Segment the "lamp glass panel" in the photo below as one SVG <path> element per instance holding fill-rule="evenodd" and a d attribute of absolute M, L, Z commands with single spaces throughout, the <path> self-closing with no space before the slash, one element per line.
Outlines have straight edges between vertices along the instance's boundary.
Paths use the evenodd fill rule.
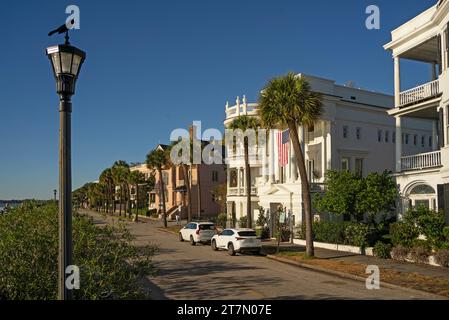
<path fill-rule="evenodd" d="M 78 74 L 81 62 L 81 56 L 75 54 L 73 57 L 72 72 L 72 74 L 76 77 Z"/>
<path fill-rule="evenodd" d="M 54 71 L 56 74 L 56 75 L 61 73 L 61 69 L 59 53 L 57 52 L 52 54 L 51 55 L 52 62 L 54 70 Z"/>
<path fill-rule="evenodd" d="M 62 69 L 62 73 L 71 73 L 72 55 L 72 53 L 65 52 L 61 52 L 61 57 Z"/>

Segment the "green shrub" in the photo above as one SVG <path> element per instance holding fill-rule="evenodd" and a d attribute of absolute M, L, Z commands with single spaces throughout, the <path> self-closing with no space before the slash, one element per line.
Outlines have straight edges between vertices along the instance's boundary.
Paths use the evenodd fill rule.
<path fill-rule="evenodd" d="M 268 227 L 264 227 L 262 228 L 257 228 L 256 231 L 257 236 L 261 238 L 262 240 L 265 239 L 269 239 L 270 237 L 270 231 Z"/>
<path fill-rule="evenodd" d="M 423 206 L 418 207 L 410 209 L 404 216 L 404 222 L 410 226 L 416 226 L 417 232 L 425 236 L 430 243 L 434 248 L 440 248 L 445 245 L 446 237 L 444 232 L 445 224 L 445 217 L 443 212 L 436 212 L 427 208 Z"/>
<path fill-rule="evenodd" d="M 410 250 L 408 247 L 401 245 L 399 245 L 392 248 L 391 255 L 394 259 L 401 261 L 406 261 L 407 258 Z"/>
<path fill-rule="evenodd" d="M 341 222 L 319 221 L 321 222 L 313 222 L 313 229 L 314 237 L 315 241 L 329 243 L 337 243 L 342 244 L 344 241 L 344 237 L 345 223 Z"/>
<path fill-rule="evenodd" d="M 0 299 L 23 300 L 49 300 L 56 299 L 57 292 L 58 230 L 57 206 L 53 203 L 42 205 L 34 203 L 28 203 L 4 215 L 0 215 Z M 130 244 L 132 238 L 130 234 L 123 226 L 115 227 L 109 226 L 97 227 L 91 219 L 75 214 L 73 218 L 73 264 L 80 268 L 81 288 L 75 291 L 75 299 L 125 299 L 148 298 L 148 294 L 142 290 L 139 280 L 152 272 L 151 258 L 154 253 L 155 247 L 135 247 Z"/>
<path fill-rule="evenodd" d="M 447 227 L 444 227 L 443 231 L 443 235 L 445 239 L 445 242 L 448 243 L 449 243 L 449 226 L 445 226 Z"/>
<path fill-rule="evenodd" d="M 219 214 L 216 219 L 215 223 L 219 226 L 223 227 L 221 228 L 226 228 L 227 218 L 227 214 L 225 213 L 221 213 L 223 214 Z"/>
<path fill-rule="evenodd" d="M 391 254 L 392 246 L 389 244 L 379 241 L 377 241 L 373 249 L 374 253 L 374 255 L 378 257 L 383 259 L 387 259 L 391 258 Z"/>
<path fill-rule="evenodd" d="M 439 249 L 435 254 L 435 258 L 436 262 L 442 266 L 447 267 L 449 267 L 449 250 L 447 249 Z"/>
<path fill-rule="evenodd" d="M 258 218 L 256 222 L 256 225 L 260 227 L 264 227 L 267 222 L 267 217 L 266 219 L 265 212 L 262 210 L 260 210 Z"/>
<path fill-rule="evenodd" d="M 361 248 L 365 248 L 367 245 L 367 237 L 369 233 L 369 226 L 365 224 L 356 223 L 352 223 L 347 225 L 344 232 L 345 236 L 345 241 L 347 244 L 357 246 Z"/>
<path fill-rule="evenodd" d="M 419 236 L 419 232 L 417 228 L 413 225 L 409 223 L 405 222 L 397 222 L 390 225 L 390 237 L 393 245 L 396 246 L 401 245 L 410 247 L 415 239 Z"/>
<path fill-rule="evenodd" d="M 239 224 L 240 228 L 247 228 L 247 216 L 242 216 L 239 220 Z"/>

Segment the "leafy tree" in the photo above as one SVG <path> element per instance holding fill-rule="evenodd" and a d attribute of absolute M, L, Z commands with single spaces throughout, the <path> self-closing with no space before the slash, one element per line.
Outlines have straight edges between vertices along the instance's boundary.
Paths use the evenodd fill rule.
<path fill-rule="evenodd" d="M 123 204 L 126 202 L 125 214 L 126 216 L 126 210 L 128 210 L 129 203 L 128 201 L 129 197 L 128 186 L 128 176 L 130 172 L 129 166 L 124 160 L 116 161 L 112 167 L 112 175 L 115 186 L 119 186 L 120 193 L 119 196 L 120 202 L 119 215 L 121 216 Z"/>
<path fill-rule="evenodd" d="M 394 211 L 396 202 L 398 195 L 397 185 L 391 176 L 391 172 L 385 171 L 381 174 L 375 173 L 371 173 L 362 179 L 362 183 L 361 189 L 357 196 L 356 212 L 368 213 L 371 219 L 373 219 L 375 215 L 381 212 L 389 213 Z"/>
<path fill-rule="evenodd" d="M 290 137 L 294 150 L 296 162 L 301 180 L 301 189 L 304 206 L 306 230 L 306 252 L 309 257 L 314 255 L 311 202 L 310 187 L 307 175 L 303 151 L 300 144 L 297 130 L 298 126 L 309 126 L 314 124 L 320 117 L 322 113 L 322 99 L 320 94 L 311 91 L 309 83 L 303 78 L 298 76 L 293 73 L 290 73 L 285 76 L 276 78 L 270 81 L 262 90 L 260 95 L 258 112 L 264 126 L 269 129 L 280 128 L 288 128 L 290 131 Z"/>
<path fill-rule="evenodd" d="M 249 160 L 249 139 L 247 135 L 244 135 L 244 153 L 246 189 L 246 196 L 247 208 L 246 212 L 247 220 L 247 224 L 248 228 L 252 228 L 252 224 L 253 220 L 251 206 L 251 170 Z M 250 117 L 246 115 L 242 115 L 235 118 L 229 125 L 229 129 L 236 130 L 240 130 L 244 133 L 248 130 L 257 130 L 261 126 L 259 120 L 254 117 Z"/>
<path fill-rule="evenodd" d="M 339 171 L 330 170 L 326 172 L 325 181 L 326 190 L 324 195 L 315 194 L 314 199 L 314 205 L 317 210 L 323 212 L 328 212 L 337 215 L 349 215 L 354 219 L 358 221 L 363 220 L 363 212 L 357 211 L 357 198 L 359 193 L 361 192 L 362 186 L 361 178 L 355 174 L 347 170 Z"/>
<path fill-rule="evenodd" d="M 383 174 L 373 173 L 364 178 L 347 170 L 343 171 L 337 171 L 331 170 L 326 173 L 325 181 L 326 191 L 324 195 L 316 194 L 314 198 L 314 205 L 318 211 L 331 213 L 337 215 L 348 215 L 355 220 L 359 222 L 364 220 L 365 214 L 369 214 L 369 220 L 374 221 L 375 214 L 382 213 L 389 213 L 393 211 L 398 194 L 396 184 L 386 170 Z"/>

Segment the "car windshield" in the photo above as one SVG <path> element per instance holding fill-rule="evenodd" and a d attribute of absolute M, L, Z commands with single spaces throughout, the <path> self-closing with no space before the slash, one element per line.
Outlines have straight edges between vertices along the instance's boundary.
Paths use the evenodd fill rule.
<path fill-rule="evenodd" d="M 255 231 L 241 231 L 237 233 L 239 234 L 237 235 L 244 237 L 253 237 L 257 236 Z"/>
<path fill-rule="evenodd" d="M 215 228 L 216 227 L 212 224 L 203 224 L 199 226 L 199 229 L 202 230 L 214 230 Z"/>

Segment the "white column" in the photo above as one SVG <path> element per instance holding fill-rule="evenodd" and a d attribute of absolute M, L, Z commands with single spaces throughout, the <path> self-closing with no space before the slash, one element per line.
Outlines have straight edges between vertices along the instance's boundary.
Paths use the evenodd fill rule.
<path fill-rule="evenodd" d="M 328 129 L 326 135 L 326 164 L 327 162 L 326 169 L 331 171 L 332 167 L 332 134 L 334 126 L 331 120 L 328 123 Z"/>
<path fill-rule="evenodd" d="M 305 130 L 304 126 L 298 126 L 298 136 L 301 147 L 301 151 L 302 151 L 304 158 L 304 162 L 305 160 Z M 296 176 L 298 183 L 300 180 L 300 176 L 298 171 L 297 178 Z"/>
<path fill-rule="evenodd" d="M 445 106 L 443 108 L 443 133 L 442 133 L 444 137 L 444 146 L 448 146 L 449 145 L 448 136 L 448 108 L 449 107 Z"/>
<path fill-rule="evenodd" d="M 402 123 L 401 118 L 400 116 L 396 116 L 396 153 L 395 157 L 396 161 L 396 172 L 401 172 L 402 170 L 401 164 L 402 150 L 402 129 L 401 127 Z"/>
<path fill-rule="evenodd" d="M 229 190 L 230 186 L 230 171 L 231 171 L 229 167 L 228 166 L 228 170 L 226 170 L 227 172 L 227 187 Z"/>
<path fill-rule="evenodd" d="M 245 95 L 243 95 L 243 114 L 246 115 L 247 115 L 247 100 Z"/>
<path fill-rule="evenodd" d="M 322 122 L 322 136 L 321 155 L 321 170 L 322 178 L 323 180 L 326 171 L 327 157 L 326 153 L 327 151 L 327 141 L 326 128 L 326 124 L 323 120 Z"/>
<path fill-rule="evenodd" d="M 273 162 L 275 178 L 274 180 L 277 181 L 281 180 L 280 179 L 280 170 L 279 163 L 278 158 L 279 160 L 278 147 L 277 139 L 278 129 L 274 130 L 274 140 L 276 140 L 272 142 L 274 142 L 274 157 Z"/>
<path fill-rule="evenodd" d="M 399 107 L 400 105 L 400 95 L 401 89 L 400 70 L 400 58 L 398 57 L 394 57 L 394 83 L 395 103 L 395 107 Z"/>
<path fill-rule="evenodd" d="M 436 151 L 438 148 L 437 134 L 438 130 L 438 122 L 437 120 L 433 120 L 432 123 L 432 151 Z"/>
<path fill-rule="evenodd" d="M 269 164 L 268 162 L 269 168 L 269 177 L 268 181 L 269 183 L 273 183 L 274 181 L 274 130 L 269 130 L 269 160 L 268 158 Z"/>

